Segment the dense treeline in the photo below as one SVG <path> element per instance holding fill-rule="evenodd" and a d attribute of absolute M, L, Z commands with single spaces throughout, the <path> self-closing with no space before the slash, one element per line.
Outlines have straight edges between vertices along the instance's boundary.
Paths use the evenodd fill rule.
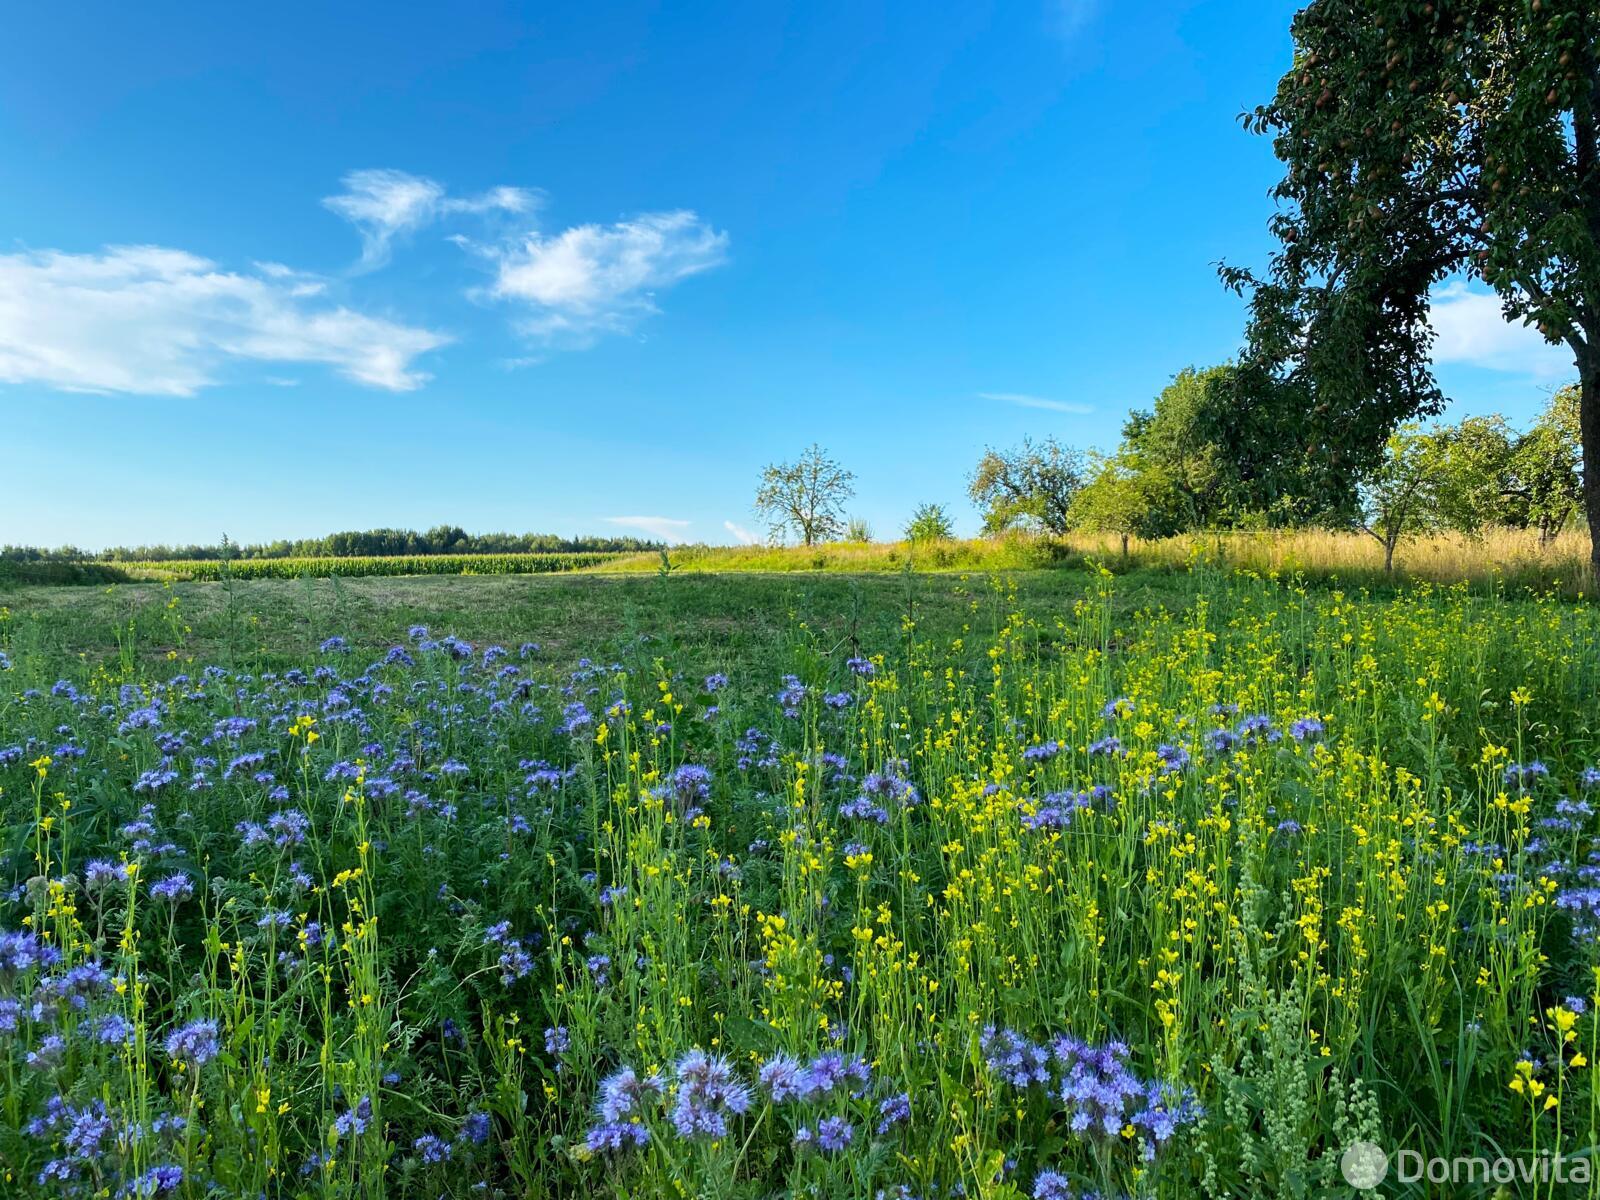
<path fill-rule="evenodd" d="M 399 556 L 617 553 L 647 551 L 659 548 L 659 543 L 632 537 L 586 536 L 568 538 L 552 534 L 468 533 L 458 526 L 438 525 L 424 532 L 390 528 L 336 532 L 317 538 L 281 539 L 264 544 L 238 545 L 225 539 L 214 545 L 157 545 L 109 548 L 98 554 L 70 546 L 51 549 L 26 546 L 0 546 L 0 562 L 79 562 L 88 560 L 131 563 L 268 559 L 308 559 Z"/>
<path fill-rule="evenodd" d="M 1453 425 L 1401 425 L 1370 460 L 1322 453 L 1292 421 L 1282 420 L 1284 403 L 1261 410 L 1249 404 L 1250 388 L 1261 386 L 1233 363 L 1202 370 L 1184 369 L 1157 397 L 1151 409 L 1130 412 L 1119 448 L 1112 454 L 1086 453 L 1049 439 L 1006 450 L 987 449 L 970 479 L 969 496 L 983 514 L 987 532 L 1027 527 L 1054 535 L 1083 530 L 1146 540 L 1202 531 L 1307 528 L 1361 531 L 1382 544 L 1387 568 L 1402 537 L 1444 530 L 1473 534 L 1489 528 L 1535 530 L 1543 547 L 1583 519 L 1583 471 L 1578 388 L 1571 386 L 1556 391 L 1530 426 L 1520 432 L 1499 416 L 1473 416 Z"/>

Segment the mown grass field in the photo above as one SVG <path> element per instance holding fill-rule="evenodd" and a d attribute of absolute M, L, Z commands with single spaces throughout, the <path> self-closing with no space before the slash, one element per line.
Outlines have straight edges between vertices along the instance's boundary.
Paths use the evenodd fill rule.
<path fill-rule="evenodd" d="M 784 572 L 723 574 L 687 572 L 664 579 L 646 572 L 600 577 L 585 573 L 533 577 L 353 578 L 114 584 L 102 586 L 21 587 L 0 593 L 13 646 L 27 646 L 46 661 L 159 665 L 175 652 L 182 659 L 273 669 L 304 660 L 335 627 L 364 651 L 388 649 L 396 631 L 421 623 L 479 642 L 537 639 L 554 661 L 570 662 L 581 656 L 688 657 L 687 667 L 734 660 L 764 667 L 776 662 L 804 627 L 823 640 L 870 645 L 894 637 L 908 616 L 937 636 L 951 636 L 971 620 L 973 602 L 992 625 L 999 603 L 986 575 L 887 572 L 861 574 Z M 1045 617 L 1067 613 L 1093 577 L 1086 568 L 1015 573 L 1007 576 L 1032 610 Z M 1167 571 L 1153 571 L 1129 581 L 1120 603 L 1132 605 L 1183 592 L 1186 579 Z"/>
<path fill-rule="evenodd" d="M 1600 882 L 1593 799 L 1600 780 L 1600 612 L 1586 602 L 1423 584 L 1370 593 L 1206 570 L 1132 569 L 1120 576 L 1074 565 L 1018 573 L 732 574 L 275 580 L 11 589 L 0 600 L 0 1172 L 6 1196 L 993 1197 L 1350 1195 L 1338 1159 L 1355 1140 L 1432 1155 L 1580 1155 L 1596 1143 Z M 1495 1188 L 1407 1186 L 1389 1180 L 1381 1194 L 1492 1195 Z M 1596 1194 L 1548 1180 L 1510 1184 L 1504 1195 Z"/>

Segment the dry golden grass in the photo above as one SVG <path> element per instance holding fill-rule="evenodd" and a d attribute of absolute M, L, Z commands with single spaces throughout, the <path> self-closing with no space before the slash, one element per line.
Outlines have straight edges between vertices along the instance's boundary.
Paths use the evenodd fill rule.
<path fill-rule="evenodd" d="M 1589 546 L 1587 531 L 1568 531 L 1543 548 L 1534 532 L 1495 528 L 1477 536 L 1442 534 L 1404 539 L 1397 549 L 1393 576 L 1384 574 L 1382 546 L 1365 533 L 1318 530 L 1198 533 L 1151 541 L 1131 540 L 1125 563 L 1118 535 L 1070 534 L 1058 540 L 1018 536 L 925 543 L 832 543 L 820 546 L 675 547 L 669 554 L 673 569 L 694 572 L 779 572 L 975 571 L 1033 569 L 1066 562 L 1099 561 L 1111 567 L 1183 569 L 1196 562 L 1259 573 L 1300 574 L 1366 585 L 1419 580 L 1554 590 L 1571 595 L 1595 593 L 1588 562 Z M 599 573 L 657 571 L 661 565 L 658 553 L 621 556 L 588 570 Z"/>
<path fill-rule="evenodd" d="M 1534 531 L 1496 528 L 1474 536 L 1450 533 L 1403 539 L 1395 551 L 1395 577 L 1445 584 L 1463 582 L 1554 589 L 1571 594 L 1594 592 L 1587 531 L 1568 531 L 1543 548 Z M 1366 533 L 1318 530 L 1187 534 L 1150 542 L 1133 541 L 1129 561 L 1140 566 L 1183 566 L 1199 558 L 1227 567 L 1265 573 L 1335 576 L 1355 582 L 1384 580 L 1382 545 Z M 1070 535 L 1063 542 L 1076 553 L 1113 563 L 1121 557 L 1120 539 L 1115 535 Z"/>

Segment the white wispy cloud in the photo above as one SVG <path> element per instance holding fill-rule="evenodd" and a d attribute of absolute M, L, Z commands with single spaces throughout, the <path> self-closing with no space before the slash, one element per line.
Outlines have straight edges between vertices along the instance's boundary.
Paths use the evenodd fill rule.
<path fill-rule="evenodd" d="M 1502 372 L 1527 374 L 1546 381 L 1574 375 L 1576 370 L 1571 350 L 1564 345 L 1551 345 L 1533 326 L 1509 322 L 1504 317 L 1500 298 L 1494 292 L 1473 288 L 1463 281 L 1454 281 L 1432 291 L 1430 321 L 1435 334 L 1432 356 L 1435 363 L 1459 363 Z"/>
<path fill-rule="evenodd" d="M 392 169 L 369 169 L 350 172 L 340 180 L 346 191 L 323 199 L 324 206 L 352 223 L 362 237 L 363 247 L 360 267 L 369 270 L 387 263 L 394 239 L 411 233 L 451 213 L 526 212 L 535 206 L 537 195 L 528 189 L 500 186 L 474 197 L 450 197 L 443 185 L 431 179 Z"/>
<path fill-rule="evenodd" d="M 606 522 L 623 528 L 639 530 L 660 541 L 669 542 L 673 541 L 690 526 L 691 521 L 660 516 L 614 516 L 601 518 Z"/>
<path fill-rule="evenodd" d="M 725 520 L 723 524 L 726 531 L 730 534 L 740 543 L 746 545 L 755 545 L 760 543 L 760 537 L 746 528 L 730 520 Z"/>
<path fill-rule="evenodd" d="M 724 262 L 729 239 L 688 210 L 645 214 L 608 225 L 584 224 L 550 235 L 531 231 L 515 243 L 489 250 L 498 270 L 490 294 L 499 299 L 528 306 L 526 314 L 517 322 L 520 331 L 536 341 L 580 347 L 590 345 L 602 334 L 628 332 L 640 318 L 656 312 L 654 293 Z"/>
<path fill-rule="evenodd" d="M 416 368 L 415 359 L 450 340 L 434 331 L 366 315 L 342 306 L 313 303 L 321 288 L 313 278 L 270 263 L 255 274 L 234 273 L 184 251 L 154 246 L 120 246 L 85 254 L 45 251 L 0 255 L 0 382 L 41 384 L 62 390 L 109 393 L 191 395 L 212 383 L 234 361 L 323 364 L 362 384 L 397 391 L 418 387 L 430 377 Z"/>
<path fill-rule="evenodd" d="M 1019 393 L 1001 392 L 984 392 L 978 394 L 979 398 L 1024 407 L 1070 414 L 1083 415 L 1093 412 L 1092 406 Z"/>

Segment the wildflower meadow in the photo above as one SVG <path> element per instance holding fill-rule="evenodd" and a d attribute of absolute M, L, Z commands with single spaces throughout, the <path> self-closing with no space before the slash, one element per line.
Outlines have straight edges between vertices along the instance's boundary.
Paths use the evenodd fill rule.
<path fill-rule="evenodd" d="M 931 631 L 911 611 L 863 631 L 792 620 L 767 654 L 692 664 L 645 647 L 621 657 L 549 649 L 536 628 L 472 643 L 443 627 L 323 628 L 306 654 L 162 654 L 65 655 L 0 620 L 0 1192 L 9 1197 L 830 1197 L 890 1200 L 1354 1195 L 1339 1161 L 1357 1141 L 1438 1156 L 1586 1157 L 1600 1121 L 1591 1061 L 1600 1056 L 1600 856 L 1593 808 L 1600 793 L 1600 613 L 1563 599 L 1420 584 L 1376 595 L 1276 578 L 1198 571 L 1156 599 L 1130 604 L 1122 580 L 1087 570 L 1071 603 L 1042 614 L 1005 577 L 956 579 L 956 622 Z M 1593 1186 L 1532 1179 L 1500 1194 L 1595 1194 Z"/>

